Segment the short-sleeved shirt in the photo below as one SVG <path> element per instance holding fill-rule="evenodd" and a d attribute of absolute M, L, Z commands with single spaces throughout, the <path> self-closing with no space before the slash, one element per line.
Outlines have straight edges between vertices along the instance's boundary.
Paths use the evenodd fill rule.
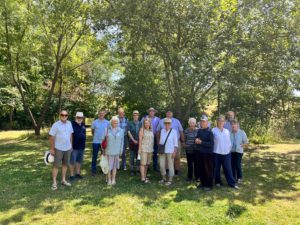
<path fill-rule="evenodd" d="M 243 144 L 248 144 L 248 139 L 246 134 L 243 130 L 239 129 L 238 130 L 236 133 L 231 132 L 230 134 L 232 146 L 232 152 L 244 153 L 243 152 Z"/>
<path fill-rule="evenodd" d="M 67 151 L 72 149 L 71 136 L 73 132 L 73 130 L 72 125 L 70 121 L 66 121 L 65 123 L 60 120 L 53 124 L 50 130 L 49 135 L 53 136 L 55 139 L 54 144 L 55 142 L 55 149 L 62 151 Z"/>
<path fill-rule="evenodd" d="M 139 133 L 140 125 L 140 121 L 134 122 L 136 121 L 129 121 L 128 124 L 128 129 L 135 140 L 138 141 L 139 139 Z"/>
<path fill-rule="evenodd" d="M 229 154 L 231 151 L 231 146 L 230 131 L 224 128 L 221 131 L 220 129 L 216 127 L 212 129 L 212 130 L 214 137 L 214 153 L 218 154 L 225 155 Z"/>
<path fill-rule="evenodd" d="M 128 132 L 128 121 L 126 117 L 121 118 L 119 117 L 118 116 L 119 120 L 119 126 L 122 130 L 123 128 L 124 134 L 124 136 L 127 136 Z"/>
<path fill-rule="evenodd" d="M 73 149 L 82 150 L 86 149 L 85 148 L 86 138 L 86 128 L 84 124 L 83 123 L 79 124 L 77 122 L 73 121 L 72 123 L 73 131 L 74 131 L 73 136 Z"/>
<path fill-rule="evenodd" d="M 175 118 L 172 118 L 171 129 L 172 127 L 175 131 L 176 129 L 178 141 L 180 138 L 180 133 L 183 132 L 183 128 L 179 120 Z M 164 119 L 161 119 L 157 128 L 157 132 L 158 132 L 165 128 L 164 121 Z"/>
<path fill-rule="evenodd" d="M 102 137 L 106 136 L 104 135 L 106 128 L 110 125 L 109 121 L 105 119 L 101 120 L 99 119 L 95 119 L 92 124 L 92 128 L 94 131 L 93 139 L 93 143 L 100 144 L 98 143 L 102 143 Z"/>

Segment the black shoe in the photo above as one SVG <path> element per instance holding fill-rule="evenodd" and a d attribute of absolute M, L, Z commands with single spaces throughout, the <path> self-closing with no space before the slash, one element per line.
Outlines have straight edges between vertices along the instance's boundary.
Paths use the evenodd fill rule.
<path fill-rule="evenodd" d="M 79 179 L 83 179 L 83 176 L 79 175 L 81 174 L 76 174 L 76 178 Z"/>
<path fill-rule="evenodd" d="M 175 170 L 175 175 L 179 175 L 180 172 L 177 170 Z"/>
<path fill-rule="evenodd" d="M 92 172 L 92 175 L 93 177 L 96 176 L 96 172 Z"/>
<path fill-rule="evenodd" d="M 202 189 L 203 187 L 200 183 L 197 187 L 197 189 Z"/>
<path fill-rule="evenodd" d="M 132 170 L 130 173 L 131 176 L 135 175 L 135 174 Z"/>
<path fill-rule="evenodd" d="M 70 181 L 74 181 L 75 180 L 75 176 L 70 176 L 69 179 Z"/>
<path fill-rule="evenodd" d="M 213 189 L 209 187 L 203 187 L 203 190 L 206 191 L 211 191 Z"/>
<path fill-rule="evenodd" d="M 188 182 L 192 182 L 194 180 L 191 178 L 186 178 L 187 183 Z"/>
<path fill-rule="evenodd" d="M 200 182 L 200 179 L 198 178 L 197 177 L 196 182 Z"/>

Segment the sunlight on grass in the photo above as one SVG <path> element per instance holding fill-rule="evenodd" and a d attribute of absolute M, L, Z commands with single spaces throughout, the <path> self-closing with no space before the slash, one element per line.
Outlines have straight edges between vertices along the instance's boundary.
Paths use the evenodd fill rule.
<path fill-rule="evenodd" d="M 117 186 L 107 188 L 103 174 L 93 178 L 89 175 L 91 158 L 91 143 L 87 146 L 83 168 L 84 179 L 73 183 L 71 188 L 59 186 L 58 191 L 54 192 L 50 191 L 51 179 L 51 168 L 44 165 L 43 159 L 44 151 L 48 149 L 48 142 L 46 137 L 39 139 L 30 138 L 24 141 L 18 142 L 28 131 L 14 132 L 1 132 L 0 145 L 0 224 L 54 224 L 88 224 L 241 224 L 300 224 L 300 196 L 299 159 L 300 143 L 293 143 L 262 146 L 257 149 L 250 149 L 245 153 L 244 162 L 244 172 L 245 178 L 240 190 L 236 191 L 226 187 L 216 188 L 207 193 L 197 189 L 194 184 L 189 184 L 184 181 L 186 172 L 186 162 L 183 158 L 184 171 L 181 176 L 176 178 L 173 187 L 167 187 L 158 184 L 159 174 L 150 171 L 151 184 L 147 185 L 140 183 L 138 176 L 130 176 L 128 171 L 120 171 L 117 176 Z M 89 134 L 89 142 L 91 138 Z"/>

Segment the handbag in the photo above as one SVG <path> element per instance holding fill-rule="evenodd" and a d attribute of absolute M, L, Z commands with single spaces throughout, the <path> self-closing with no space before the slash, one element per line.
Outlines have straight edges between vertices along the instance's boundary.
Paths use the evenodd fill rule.
<path fill-rule="evenodd" d="M 109 165 L 107 156 L 102 155 L 101 158 L 100 162 L 99 164 L 104 174 L 107 174 L 109 170 Z"/>
<path fill-rule="evenodd" d="M 108 140 L 108 127 L 107 130 L 106 135 L 104 140 L 102 141 L 101 146 L 102 149 L 106 149 L 107 148 Z"/>
<path fill-rule="evenodd" d="M 172 130 L 172 128 L 171 128 L 168 134 L 164 143 L 165 144 L 159 144 L 158 147 L 158 154 L 165 154 L 165 146 L 169 136 Z"/>

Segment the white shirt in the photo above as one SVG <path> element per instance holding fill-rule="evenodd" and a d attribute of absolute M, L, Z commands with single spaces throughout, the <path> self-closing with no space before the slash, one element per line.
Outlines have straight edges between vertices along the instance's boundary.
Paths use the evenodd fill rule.
<path fill-rule="evenodd" d="M 71 136 L 74 131 L 72 125 L 70 121 L 68 121 L 65 123 L 59 120 L 53 124 L 50 130 L 49 135 L 54 136 L 55 138 L 55 148 L 61 151 L 67 151 L 71 149 L 72 149 Z"/>
<path fill-rule="evenodd" d="M 225 155 L 229 154 L 231 151 L 232 143 L 231 145 L 230 133 L 227 129 L 223 128 L 222 132 L 219 128 L 216 127 L 212 129 L 212 131 L 214 135 L 214 153 L 218 154 Z"/>
<path fill-rule="evenodd" d="M 165 153 L 174 153 L 175 148 L 178 148 L 178 144 L 177 131 L 174 129 L 173 128 L 169 136 L 165 146 Z M 160 144 L 164 144 L 168 134 L 170 131 L 169 129 L 168 133 L 164 127 L 161 131 L 160 136 Z"/>

